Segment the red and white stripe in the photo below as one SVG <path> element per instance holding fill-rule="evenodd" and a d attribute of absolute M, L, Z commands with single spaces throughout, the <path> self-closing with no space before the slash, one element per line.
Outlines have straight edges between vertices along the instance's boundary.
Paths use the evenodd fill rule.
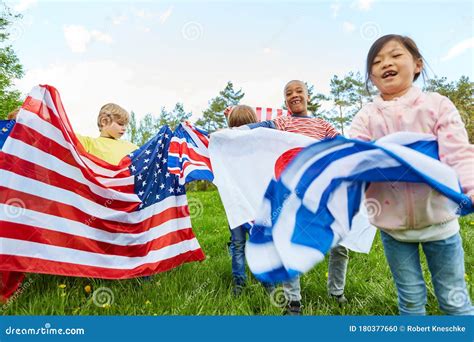
<path fill-rule="evenodd" d="M 198 131 L 187 121 L 181 123 L 182 128 L 187 132 L 196 144 L 197 148 L 190 144 L 183 138 L 179 138 L 175 136 L 171 139 L 169 150 L 169 157 L 176 157 L 178 160 L 183 161 L 182 165 L 174 167 L 168 166 L 169 173 L 179 175 L 179 184 L 185 184 L 186 177 L 192 172 L 198 170 L 208 171 L 207 170 L 212 171 L 212 168 L 209 156 L 208 148 L 209 144 L 209 138 Z"/>
<path fill-rule="evenodd" d="M 129 171 L 130 160 L 126 157 L 117 167 L 87 153 L 80 144 L 73 131 L 56 89 L 49 86 L 39 86 L 34 88 L 23 105 L 16 124 L 0 154 L 0 270 L 117 279 L 148 275 L 168 270 L 183 263 L 205 259 L 204 255 L 192 231 L 186 195 L 171 197 L 136 212 L 140 200 L 134 192 L 134 178 Z"/>
<path fill-rule="evenodd" d="M 263 121 L 272 120 L 278 117 L 284 116 L 288 116 L 288 111 L 283 109 L 278 108 L 276 108 L 255 107 L 255 112 L 257 116 L 258 121 Z"/>

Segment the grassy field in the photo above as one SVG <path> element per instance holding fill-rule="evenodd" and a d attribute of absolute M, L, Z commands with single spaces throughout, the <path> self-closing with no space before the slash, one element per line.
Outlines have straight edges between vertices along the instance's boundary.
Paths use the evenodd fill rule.
<path fill-rule="evenodd" d="M 6 304 L 0 307 L 2 315 L 281 315 L 282 309 L 273 303 L 257 281 L 251 277 L 243 295 L 235 299 L 231 294 L 232 285 L 231 260 L 227 250 L 229 235 L 224 211 L 216 191 L 188 192 L 194 230 L 207 258 L 204 262 L 187 264 L 171 271 L 153 276 L 149 282 L 138 279 L 116 281 L 81 278 L 74 278 L 34 274 L 27 277 L 20 291 Z M 323 262 L 302 278 L 302 292 L 305 315 L 398 315 L 396 293 L 384 254 L 378 233 L 370 255 L 351 253 L 345 293 L 349 301 L 347 306 L 340 308 L 326 296 L 327 262 Z M 463 242 L 465 251 L 466 277 L 468 281 L 471 299 L 474 295 L 474 216 L 461 219 Z M 427 309 L 429 314 L 440 314 L 431 284 L 428 293 L 428 302 Z M 425 278 L 430 279 L 426 264 L 423 260 Z"/>

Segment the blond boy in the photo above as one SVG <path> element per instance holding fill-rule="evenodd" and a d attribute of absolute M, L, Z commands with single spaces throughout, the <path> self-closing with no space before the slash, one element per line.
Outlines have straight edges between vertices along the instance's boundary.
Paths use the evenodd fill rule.
<path fill-rule="evenodd" d="M 101 107 L 97 120 L 97 124 L 100 132 L 100 136 L 96 138 L 76 135 L 87 152 L 113 165 L 118 165 L 124 156 L 137 149 L 139 147 L 128 141 L 120 139 L 125 132 L 130 119 L 129 113 L 124 109 L 118 105 L 113 103 L 108 103 Z"/>

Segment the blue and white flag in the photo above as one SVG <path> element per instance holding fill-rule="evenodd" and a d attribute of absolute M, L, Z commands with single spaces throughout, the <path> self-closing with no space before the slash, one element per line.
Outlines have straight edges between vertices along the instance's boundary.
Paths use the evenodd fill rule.
<path fill-rule="evenodd" d="M 260 281 L 271 282 L 278 282 L 290 279 L 309 270 L 323 259 L 328 250 L 346 236 L 354 225 L 354 218 L 363 205 L 365 189 L 369 182 L 417 182 L 426 184 L 453 201 L 452 210 L 463 216 L 473 212 L 471 200 L 462 193 L 455 171 L 438 160 L 438 151 L 436 139 L 433 135 L 402 132 L 386 136 L 373 143 L 348 139 L 341 136 L 313 144 L 302 150 L 283 172 L 280 178 L 271 182 L 266 191 L 263 205 L 252 229 L 246 249 L 247 261 L 251 270 Z"/>

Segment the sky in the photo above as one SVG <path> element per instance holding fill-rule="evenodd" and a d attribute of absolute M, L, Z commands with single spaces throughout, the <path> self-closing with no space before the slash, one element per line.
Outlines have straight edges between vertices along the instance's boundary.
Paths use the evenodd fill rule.
<path fill-rule="evenodd" d="M 5 4 L 24 17 L 10 27 L 10 41 L 25 70 L 25 76 L 16 82 L 16 86 L 25 96 L 36 84 L 50 84 L 58 89 L 71 122 L 77 132 L 97 137 L 96 117 L 101 106 L 112 101 L 141 117 L 148 113 L 158 114 L 163 106 L 171 110 L 177 102 L 183 102 L 186 112 L 193 112 L 192 121 L 200 117 L 212 99 L 231 81 L 236 89 L 242 89 L 246 94 L 241 102 L 253 106 L 280 108 L 283 103 L 283 88 L 288 80 L 300 79 L 314 85 L 317 92 L 328 93 L 330 80 L 334 75 L 343 76 L 351 71 L 365 72 L 365 59 L 371 44 L 380 36 L 391 33 L 407 35 L 415 40 L 427 62 L 429 76 L 447 77 L 451 82 L 464 75 L 474 80 L 474 6 L 472 1 L 427 1 L 423 0 L 395 1 L 369 0 L 323 1 L 99 1 L 8 0 Z"/>

